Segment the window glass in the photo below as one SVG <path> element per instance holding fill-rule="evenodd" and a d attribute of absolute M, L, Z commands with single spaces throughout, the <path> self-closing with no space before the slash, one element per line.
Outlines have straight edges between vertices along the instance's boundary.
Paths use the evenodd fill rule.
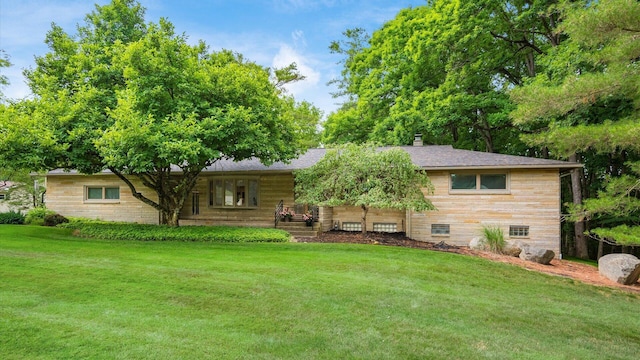
<path fill-rule="evenodd" d="M 233 206 L 234 204 L 234 194 L 233 190 L 234 184 L 233 180 L 225 180 L 225 192 L 224 205 L 227 206 Z"/>
<path fill-rule="evenodd" d="M 250 206 L 258 206 L 258 181 L 256 180 L 249 180 L 248 199 L 247 199 L 249 207 Z"/>
<path fill-rule="evenodd" d="M 221 179 L 213 179 L 209 181 L 209 206 L 220 207 L 258 207 L 259 183 L 258 179 L 236 178 L 223 178 Z"/>
<path fill-rule="evenodd" d="M 192 195 L 192 214 L 194 215 L 198 215 L 199 213 L 199 203 L 200 201 L 198 192 L 193 192 Z"/>
<path fill-rule="evenodd" d="M 362 227 L 361 223 L 357 222 L 344 222 L 342 225 L 342 230 L 345 231 L 362 231 Z"/>
<path fill-rule="evenodd" d="M 476 174 L 451 174 L 451 189 L 455 190 L 476 189 Z"/>
<path fill-rule="evenodd" d="M 246 206 L 245 187 L 245 181 L 243 180 L 237 180 L 236 183 L 236 196 L 235 200 L 236 202 L 236 206 Z"/>
<path fill-rule="evenodd" d="M 513 237 L 528 237 L 529 235 L 529 226 L 522 226 L 518 225 L 518 226 L 511 225 L 509 231 L 509 235 Z"/>
<path fill-rule="evenodd" d="M 506 174 L 480 174 L 481 181 L 480 179 L 481 185 L 481 189 L 506 189 Z"/>
<path fill-rule="evenodd" d="M 216 180 L 215 183 L 215 205 L 218 206 L 222 206 L 223 204 L 223 199 L 224 195 L 223 188 L 223 181 L 221 180 Z"/>
<path fill-rule="evenodd" d="M 119 199 L 119 188 L 117 187 L 108 187 L 110 188 L 105 188 L 105 199 Z"/>
<path fill-rule="evenodd" d="M 5 198 L 5 194 L 0 194 L 0 200 L 4 200 Z"/>
<path fill-rule="evenodd" d="M 431 227 L 431 234 L 434 235 L 446 235 L 450 234 L 450 225 L 448 224 L 432 224 Z"/>
<path fill-rule="evenodd" d="M 102 188 L 90 187 L 91 188 L 87 188 L 87 199 L 95 200 L 99 200 L 102 199 Z"/>
<path fill-rule="evenodd" d="M 395 223 L 374 223 L 373 226 L 373 231 L 376 232 L 388 232 L 392 233 L 397 232 L 397 224 Z"/>

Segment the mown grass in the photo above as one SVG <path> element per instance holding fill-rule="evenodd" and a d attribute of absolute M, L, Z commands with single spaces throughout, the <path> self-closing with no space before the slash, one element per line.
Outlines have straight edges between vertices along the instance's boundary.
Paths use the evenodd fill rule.
<path fill-rule="evenodd" d="M 0 233 L 0 359 L 57 359 L 66 358 L 117 359 L 255 358 L 262 359 L 465 359 L 488 358 L 549 359 L 636 359 L 640 342 L 639 296 L 617 290 L 595 287 L 482 259 L 421 250 L 367 245 L 267 243 L 229 244 L 92 240 L 72 237 L 69 229 L 2 225 Z"/>

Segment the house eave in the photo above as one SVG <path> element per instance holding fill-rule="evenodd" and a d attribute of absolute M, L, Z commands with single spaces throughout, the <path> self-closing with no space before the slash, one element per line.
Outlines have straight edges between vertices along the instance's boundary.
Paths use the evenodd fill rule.
<path fill-rule="evenodd" d="M 421 168 L 427 171 L 450 171 L 455 170 L 459 171 L 474 170 L 505 170 L 528 169 L 540 170 L 545 169 L 564 169 L 568 170 L 585 167 L 583 164 L 574 163 L 576 164 L 568 164 L 546 165 L 491 165 L 469 166 L 452 166 L 430 167 L 423 167 Z"/>

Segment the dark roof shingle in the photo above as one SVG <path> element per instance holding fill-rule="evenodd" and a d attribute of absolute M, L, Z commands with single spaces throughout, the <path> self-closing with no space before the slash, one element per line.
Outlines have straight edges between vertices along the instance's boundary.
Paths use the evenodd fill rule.
<path fill-rule="evenodd" d="M 430 146 L 402 146 L 398 147 L 408 152 L 414 164 L 427 170 L 448 169 L 480 169 L 485 168 L 489 169 L 524 168 L 573 168 L 580 167 L 580 164 L 562 161 L 525 157 L 456 149 L 449 145 L 443 146 L 432 145 Z M 326 149 L 311 149 L 289 163 L 278 162 L 268 166 L 263 165 L 258 159 L 250 159 L 237 162 L 230 160 L 222 160 L 207 168 L 202 171 L 206 173 L 225 172 L 258 171 L 291 171 L 310 167 L 320 160 L 326 154 Z M 387 149 L 392 147 L 384 147 Z"/>

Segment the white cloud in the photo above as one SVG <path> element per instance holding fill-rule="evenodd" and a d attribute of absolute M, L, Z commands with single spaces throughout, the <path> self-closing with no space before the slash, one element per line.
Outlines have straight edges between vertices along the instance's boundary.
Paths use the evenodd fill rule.
<path fill-rule="evenodd" d="M 301 47 L 306 48 L 307 45 L 305 35 L 304 37 L 304 32 L 301 30 L 295 30 L 291 35 L 295 45 L 298 47 Z"/>
<path fill-rule="evenodd" d="M 299 95 L 306 90 L 317 86 L 321 78 L 321 74 L 312 68 L 308 59 L 294 50 L 293 48 L 283 43 L 280 47 L 279 52 L 273 57 L 272 66 L 276 68 L 282 68 L 294 62 L 297 66 L 298 70 L 306 79 L 285 86 L 287 90 L 291 92 L 294 96 Z"/>

